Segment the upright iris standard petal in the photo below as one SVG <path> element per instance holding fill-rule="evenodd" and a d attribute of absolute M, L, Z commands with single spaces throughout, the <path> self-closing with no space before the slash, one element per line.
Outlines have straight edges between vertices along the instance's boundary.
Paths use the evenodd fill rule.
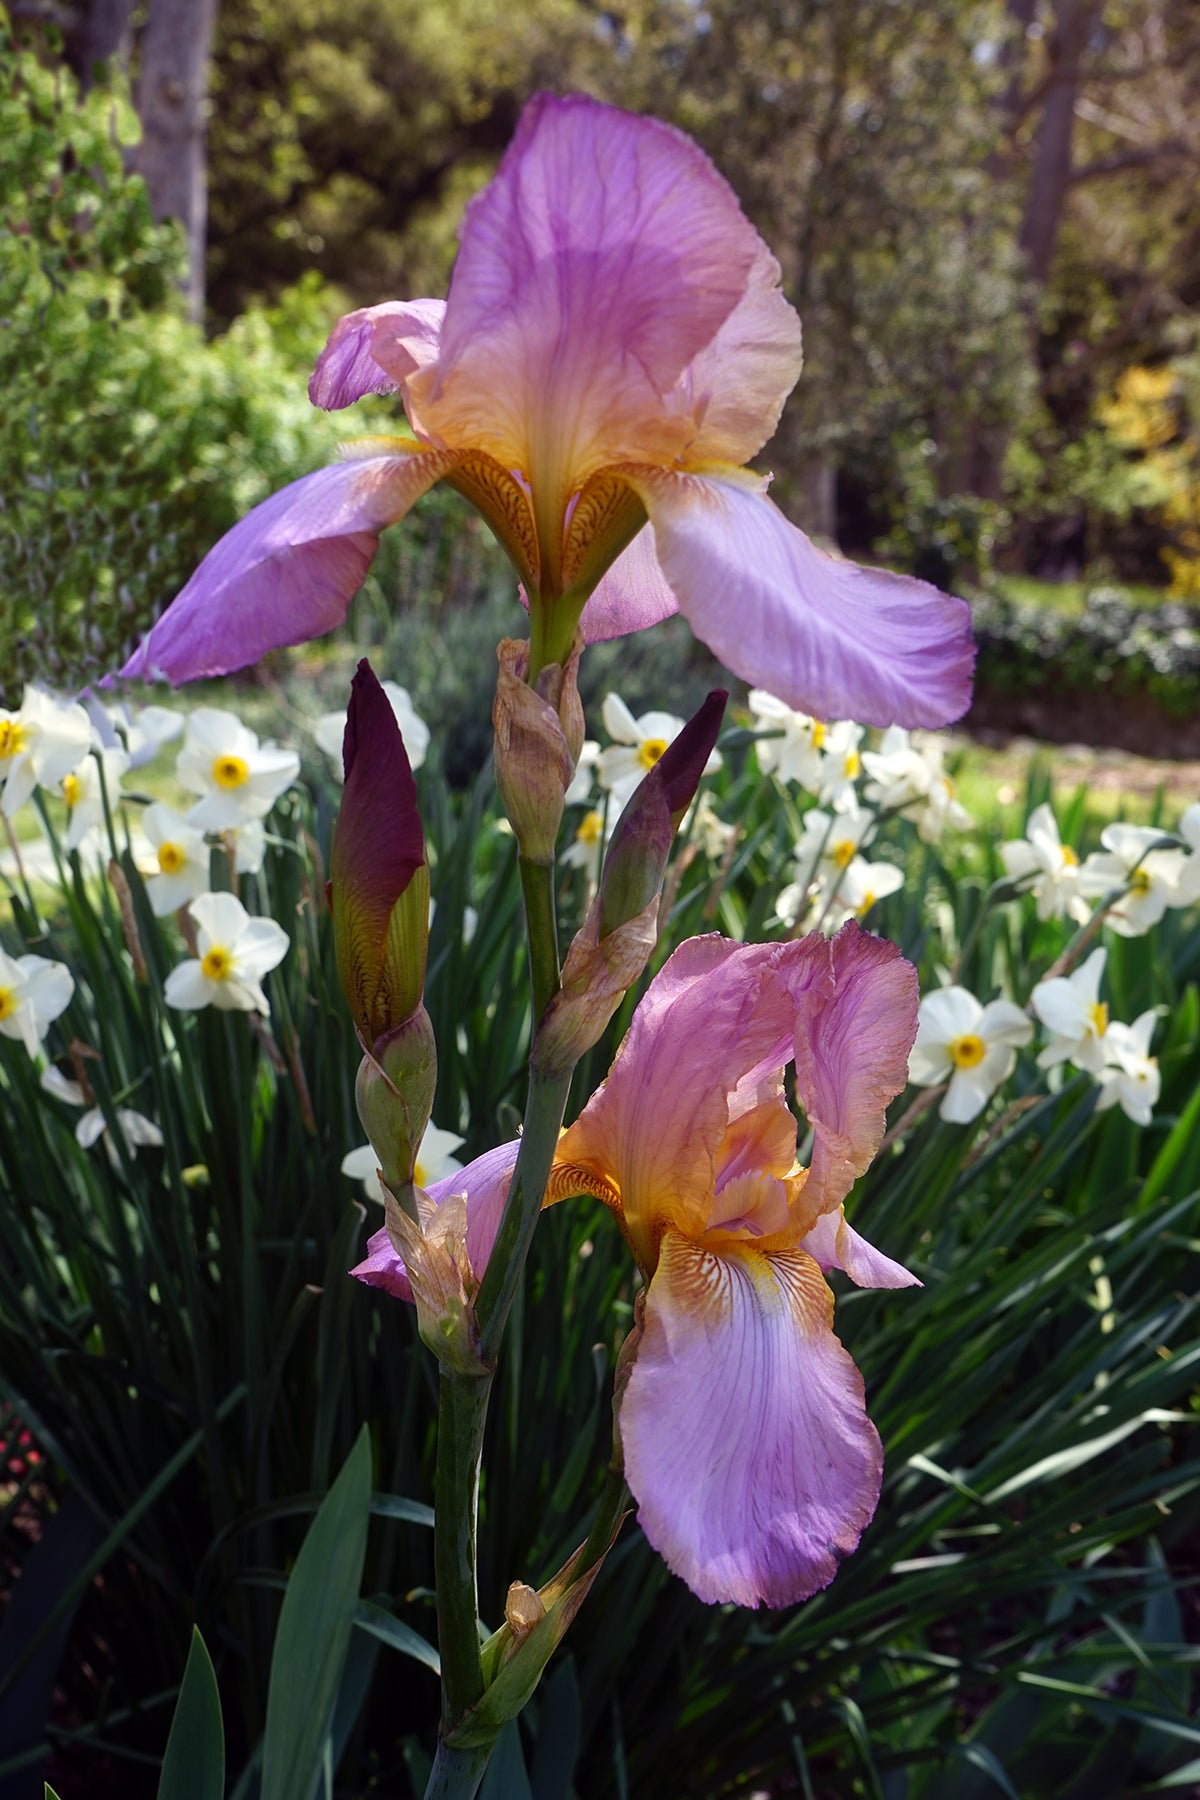
<path fill-rule="evenodd" d="M 623 471 L 651 516 L 659 565 L 694 631 L 726 665 L 750 683 L 764 687 L 795 708 L 818 717 L 851 718 L 872 725 L 939 726 L 961 715 L 969 703 L 974 656 L 967 605 L 916 579 L 853 564 L 820 551 L 767 500 L 763 481 L 737 469 L 692 473 L 645 467 Z"/>
<path fill-rule="evenodd" d="M 320 355 L 309 383 L 309 399 L 324 410 L 340 410 L 367 395 L 395 392 L 409 374 L 435 359 L 445 308 L 443 301 L 418 300 L 410 302 L 388 302 L 345 315 L 338 323 Z"/>
<path fill-rule="evenodd" d="M 559 100 L 542 94 L 529 103 L 494 181 L 469 206 L 450 290 L 437 364 L 407 383 L 411 422 L 430 441 L 482 448 L 507 467 L 521 467 L 535 490 L 548 483 L 562 505 L 593 473 L 643 445 L 655 459 L 673 460 L 694 434 L 691 420 L 665 407 L 664 400 L 744 297 L 760 244 L 728 185 L 696 145 L 667 125 L 631 117 L 581 97 Z"/>
<path fill-rule="evenodd" d="M 833 1298 L 812 1258 L 797 1250 L 765 1255 L 750 1247 L 730 1246 L 722 1255 L 668 1231 L 648 1296 L 644 1331 L 619 1417 L 628 1479 L 638 1503 L 638 1519 L 650 1542 L 702 1601 L 785 1607 L 811 1595 L 834 1578 L 839 1557 L 854 1550 L 878 1500 L 883 1461 L 879 1439 L 866 1414 L 862 1378 L 832 1330 Z"/>
<path fill-rule="evenodd" d="M 790 1055 L 795 1011 L 785 983 L 772 978 L 772 965 L 785 946 L 740 946 L 714 935 L 685 942 L 667 961 L 640 1004 L 608 1078 L 560 1143 L 559 1161 L 583 1165 L 608 1179 L 620 1194 L 626 1229 L 643 1262 L 652 1263 L 652 1245 L 667 1218 L 692 1236 L 704 1233 L 716 1180 L 717 1156 L 733 1110 L 750 1111 L 757 1100 L 757 1081 L 782 1068 Z"/>
<path fill-rule="evenodd" d="M 887 1105 L 905 1084 L 919 1001 L 917 973 L 890 942 L 855 929 L 839 933 L 830 944 L 834 996 L 810 1027 L 798 1023 L 795 1044 L 797 1094 L 814 1131 L 813 1153 L 804 1200 L 814 1211 L 827 1212 L 841 1201 L 872 1160 L 884 1135 Z"/>
<path fill-rule="evenodd" d="M 121 676 L 150 678 L 161 674 L 173 683 L 220 675 L 253 663 L 270 650 L 308 640 L 339 625 L 374 556 L 382 528 L 402 517 L 416 500 L 448 471 L 449 458 L 401 446 L 393 453 L 331 465 L 293 483 L 255 509 L 218 543 L 121 671 Z"/>

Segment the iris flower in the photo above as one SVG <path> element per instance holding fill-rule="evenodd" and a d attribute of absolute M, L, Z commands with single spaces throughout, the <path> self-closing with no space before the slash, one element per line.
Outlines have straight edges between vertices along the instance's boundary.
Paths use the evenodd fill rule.
<path fill-rule="evenodd" d="M 846 1223 L 841 1203 L 880 1145 L 887 1103 L 902 1085 L 917 1015 L 916 975 L 892 945 L 849 925 L 835 938 L 748 947 L 711 935 L 682 944 L 650 985 L 605 1083 L 560 1140 L 546 1203 L 586 1192 L 610 1207 L 646 1281 L 644 1325 L 619 1415 L 627 1475 L 648 1540 L 702 1600 L 785 1606 L 826 1586 L 874 1513 L 883 1470 L 880 1441 L 865 1411 L 863 1379 L 832 1330 L 833 1298 L 823 1274 L 836 1266 L 862 1287 L 910 1286 L 916 1278 L 872 1247 Z M 428 1192 L 434 1204 L 467 1194 L 466 1248 L 478 1278 L 490 1253 L 516 1155 L 515 1143 L 490 1152 Z M 406 1273 L 385 1229 L 371 1239 L 359 1279 L 408 1298 Z M 797 1091 L 814 1136 L 809 1167 L 796 1166 L 797 1125 L 784 1097 L 784 1068 L 794 1057 Z"/>
<path fill-rule="evenodd" d="M 374 556 L 380 534 L 439 480 L 459 490 L 485 517 L 518 570 L 531 616 L 532 670 L 567 657 L 579 622 L 588 641 L 616 637 L 681 612 L 727 667 L 809 712 L 877 723 L 940 725 L 962 713 L 969 699 L 972 658 L 966 605 L 916 580 L 856 566 L 819 552 L 766 498 L 767 480 L 743 467 L 770 438 L 801 367 L 800 322 L 781 291 L 779 265 L 741 212 L 735 194 L 698 147 L 675 129 L 580 96 L 532 100 L 494 179 L 469 205 L 447 300 L 391 302 L 350 313 L 335 328 L 309 384 L 316 405 L 342 409 L 368 394 L 399 393 L 411 435 L 369 438 L 344 448 L 345 460 L 311 474 L 265 501 L 216 546 L 122 672 L 180 681 L 222 673 L 337 626 Z"/>

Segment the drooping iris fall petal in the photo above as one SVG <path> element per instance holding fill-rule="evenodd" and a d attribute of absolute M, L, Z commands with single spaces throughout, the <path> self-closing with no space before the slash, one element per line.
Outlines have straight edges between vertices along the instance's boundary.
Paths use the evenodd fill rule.
<path fill-rule="evenodd" d="M 762 479 L 733 468 L 693 473 L 641 466 L 623 471 L 651 517 L 659 565 L 692 629 L 728 667 L 802 711 L 823 718 L 848 718 L 872 725 L 938 726 L 960 715 L 969 701 L 974 654 L 966 606 L 917 579 L 857 565 L 819 550 L 767 499 Z"/>
<path fill-rule="evenodd" d="M 446 473 L 451 460 L 419 448 L 397 448 L 385 454 L 331 465 L 293 483 L 252 511 L 213 549 L 120 673 L 126 678 L 163 676 L 174 683 L 223 674 L 256 661 L 270 650 L 308 640 L 339 625 L 374 556 L 380 531 L 404 515 L 415 501 Z"/>
<path fill-rule="evenodd" d="M 717 1254 L 675 1232 L 666 1233 L 648 1296 L 643 1334 L 619 1416 L 628 1480 L 638 1503 L 638 1519 L 650 1542 L 703 1601 L 784 1607 L 810 1596 L 833 1579 L 840 1556 L 853 1552 L 878 1500 L 883 1461 L 879 1438 L 866 1414 L 862 1377 L 832 1330 L 833 1299 L 813 1259 L 796 1250 L 766 1255 L 746 1245 Z"/>

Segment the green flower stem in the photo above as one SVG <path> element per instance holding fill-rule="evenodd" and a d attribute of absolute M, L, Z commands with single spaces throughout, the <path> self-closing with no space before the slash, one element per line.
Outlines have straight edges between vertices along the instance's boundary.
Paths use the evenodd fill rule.
<path fill-rule="evenodd" d="M 520 857 L 519 866 L 526 915 L 533 1009 L 533 1029 L 536 1030 L 551 999 L 558 989 L 560 976 L 554 892 L 554 872 L 552 867 Z"/>
<path fill-rule="evenodd" d="M 444 1727 L 454 1724 L 483 1696 L 484 1684 L 480 1655 L 476 1577 L 476 1522 L 479 1462 L 492 1377 L 464 1375 L 440 1368 L 436 1487 L 435 1563 L 439 1648 L 441 1664 Z"/>
<path fill-rule="evenodd" d="M 476 1748 L 465 1750 L 452 1748 L 439 1738 L 434 1764 L 425 1793 L 425 1800 L 470 1800 L 476 1794 L 491 1751 Z"/>
<path fill-rule="evenodd" d="M 453 1726 L 479 1701 L 484 1689 L 479 1646 L 475 1543 L 478 1475 L 492 1375 L 466 1376 L 444 1369 L 440 1370 L 435 1545 L 439 1643 L 442 1667 L 443 1729 Z M 541 1208 L 569 1092 L 570 1074 L 548 1077 L 532 1073 L 524 1129 L 502 1220 L 475 1306 L 479 1330 L 479 1357 L 486 1371 L 493 1368 Z M 526 908 L 535 1024 L 560 984 L 552 869 L 521 859 L 520 868 Z M 486 1753 L 456 1751 L 440 1742 L 426 1800 L 470 1800 L 488 1761 Z"/>
<path fill-rule="evenodd" d="M 553 1161 L 567 1101 L 573 1070 L 550 1076 L 534 1071 L 531 1075 L 523 1135 L 499 1230 L 476 1301 L 480 1358 L 489 1367 L 494 1366 L 503 1332 L 538 1220 Z"/>

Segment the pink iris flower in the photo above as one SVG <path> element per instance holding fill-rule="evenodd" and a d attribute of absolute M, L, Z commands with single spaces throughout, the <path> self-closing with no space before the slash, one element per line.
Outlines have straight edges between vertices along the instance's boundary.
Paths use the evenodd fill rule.
<path fill-rule="evenodd" d="M 399 393 L 412 435 L 366 439 L 343 449 L 344 460 L 301 479 L 259 506 L 216 546 L 121 673 L 180 681 L 222 673 L 336 627 L 365 575 L 384 527 L 400 519 L 436 481 L 449 482 L 483 514 L 516 566 L 530 611 L 533 665 L 566 659 L 578 624 L 589 642 L 638 630 L 680 610 L 726 666 L 809 714 L 934 728 L 960 715 L 969 701 L 973 656 L 966 605 L 917 580 L 838 561 L 815 548 L 766 498 L 767 479 L 744 468 L 772 434 L 801 367 L 801 323 L 781 292 L 779 266 L 706 156 L 673 127 L 583 98 L 539 96 L 528 105 L 495 179 L 468 206 L 448 299 L 378 304 L 343 317 L 320 356 L 309 388 L 316 405 L 342 409 L 367 394 Z"/>
<path fill-rule="evenodd" d="M 845 1220 L 842 1202 L 880 1145 L 888 1102 L 903 1085 L 917 1018 L 916 973 L 892 945 L 848 924 L 832 941 L 816 934 L 796 943 L 744 946 L 714 935 L 688 941 L 671 956 L 642 999 L 607 1081 L 561 1138 L 546 1202 L 591 1192 L 611 1208 L 646 1281 L 644 1325 L 619 1415 L 628 1478 L 645 1536 L 702 1600 L 782 1607 L 826 1587 L 873 1515 L 880 1489 L 883 1451 L 865 1409 L 863 1379 L 833 1331 L 833 1296 L 823 1276 L 836 1267 L 862 1288 L 913 1285 L 917 1278 L 869 1245 Z M 467 1251 L 477 1277 L 487 1263 L 516 1156 L 515 1143 L 491 1152 L 430 1190 L 432 1201 L 467 1193 Z M 385 1229 L 372 1238 L 358 1278 L 409 1298 L 406 1276 Z M 809 1167 L 796 1167 L 797 1125 L 784 1097 L 784 1066 L 794 1058 L 797 1093 L 814 1136 Z"/>

